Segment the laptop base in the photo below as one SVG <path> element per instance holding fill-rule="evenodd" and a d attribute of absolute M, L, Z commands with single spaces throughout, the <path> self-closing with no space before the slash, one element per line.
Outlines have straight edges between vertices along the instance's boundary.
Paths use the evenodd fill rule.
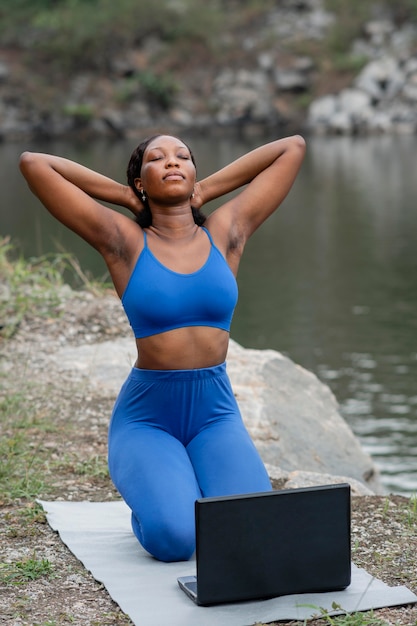
<path fill-rule="evenodd" d="M 198 603 L 197 596 L 197 576 L 184 576 L 177 579 L 180 588 L 186 593 L 186 595 L 190 598 L 196 603 Z"/>

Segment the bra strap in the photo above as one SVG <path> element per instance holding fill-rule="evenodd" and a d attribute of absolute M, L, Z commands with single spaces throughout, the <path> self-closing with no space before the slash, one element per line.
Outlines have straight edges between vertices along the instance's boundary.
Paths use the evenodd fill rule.
<path fill-rule="evenodd" d="M 144 242 L 144 248 L 147 248 L 147 234 L 145 230 L 143 230 Z"/>
<path fill-rule="evenodd" d="M 211 235 L 207 228 L 206 229 L 203 225 L 202 228 L 206 233 L 212 246 L 214 246 L 214 243 Z"/>

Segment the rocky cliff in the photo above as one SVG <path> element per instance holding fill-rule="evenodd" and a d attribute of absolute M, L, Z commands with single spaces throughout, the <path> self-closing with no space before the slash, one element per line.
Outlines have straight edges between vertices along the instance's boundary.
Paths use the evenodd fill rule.
<path fill-rule="evenodd" d="M 36 65 L 29 63 L 30 45 L 24 50 L 0 45 L 0 139 L 9 139 L 101 135 L 115 137 L 146 134 L 153 128 L 177 131 L 260 133 L 264 132 L 285 133 L 302 130 L 325 133 L 394 132 L 417 132 L 417 25 L 407 21 L 397 22 L 388 13 L 376 12 L 376 18 L 363 25 L 362 33 L 343 53 L 344 64 L 338 64 L 334 50 L 328 44 L 328 38 L 343 27 L 342 17 L 326 9 L 324 0 L 282 0 L 257 13 L 253 20 L 221 34 L 219 50 L 211 53 L 196 42 L 182 58 L 174 57 L 169 43 L 152 32 L 133 45 L 115 52 L 105 70 L 83 66 L 68 73 L 58 59 Z M 243 1 L 225 4 L 225 11 L 242 11 Z"/>

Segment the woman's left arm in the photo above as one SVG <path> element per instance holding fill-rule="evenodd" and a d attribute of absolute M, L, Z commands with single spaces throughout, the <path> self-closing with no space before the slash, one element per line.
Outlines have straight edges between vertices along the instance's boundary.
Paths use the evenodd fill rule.
<path fill-rule="evenodd" d="M 302 163 L 305 152 L 305 141 L 301 136 L 295 135 L 268 143 L 253 150 L 215 173 L 200 181 L 198 192 L 203 203 L 219 197 L 225 194 L 236 190 L 245 185 L 245 189 L 214 212 L 221 214 L 223 224 L 226 215 L 231 226 L 238 228 L 241 237 L 246 240 L 278 207 L 286 197 L 292 186 Z"/>

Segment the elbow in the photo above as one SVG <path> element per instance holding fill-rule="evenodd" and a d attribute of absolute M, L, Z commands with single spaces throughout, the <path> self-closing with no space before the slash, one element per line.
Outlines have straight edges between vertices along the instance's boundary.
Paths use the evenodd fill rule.
<path fill-rule="evenodd" d="M 290 136 L 285 137 L 276 141 L 277 149 L 278 153 L 276 157 L 278 161 L 283 155 L 291 156 L 298 159 L 302 160 L 304 157 L 306 149 L 306 141 L 300 134 L 295 134 Z"/>
<path fill-rule="evenodd" d="M 304 153 L 306 149 L 306 141 L 301 135 L 297 134 L 291 137 L 291 142 L 293 147 L 298 150 Z"/>
<path fill-rule="evenodd" d="M 20 171 L 24 174 L 26 173 L 29 168 L 32 163 L 33 165 L 34 158 L 32 157 L 34 157 L 33 153 L 32 153 L 28 151 L 24 151 L 20 156 L 19 161 L 19 165 Z"/>
<path fill-rule="evenodd" d="M 297 167 L 300 167 L 305 155 L 306 149 L 306 144 L 305 139 L 299 134 L 289 137 L 288 151 L 288 155 L 293 159 L 294 164 L 298 164 Z"/>
<path fill-rule="evenodd" d="M 39 175 L 43 168 L 45 163 L 43 157 L 42 153 L 35 153 L 33 152 L 25 151 L 20 155 L 19 162 L 19 168 L 22 174 L 26 179 L 29 182 Z"/>

